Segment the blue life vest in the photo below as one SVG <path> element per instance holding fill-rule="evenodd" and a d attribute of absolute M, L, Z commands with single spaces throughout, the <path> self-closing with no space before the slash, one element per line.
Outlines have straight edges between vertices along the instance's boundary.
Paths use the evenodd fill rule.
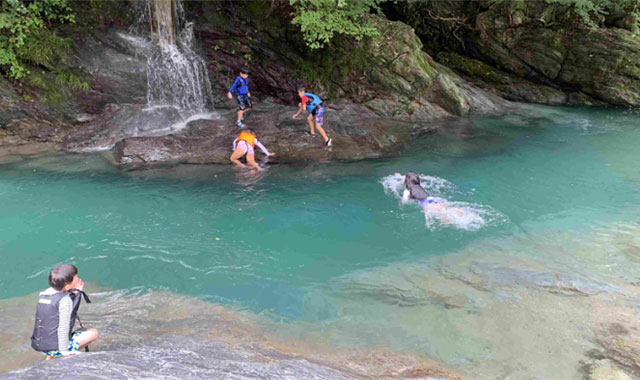
<path fill-rule="evenodd" d="M 322 99 L 316 95 L 311 93 L 304 93 L 307 98 L 306 110 L 311 113 L 318 106 L 322 105 L 323 103 Z"/>

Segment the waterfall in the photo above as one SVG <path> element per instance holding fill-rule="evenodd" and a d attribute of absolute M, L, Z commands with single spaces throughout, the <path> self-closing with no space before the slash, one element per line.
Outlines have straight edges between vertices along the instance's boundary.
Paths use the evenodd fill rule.
<path fill-rule="evenodd" d="M 183 9 L 179 0 L 147 0 L 146 7 L 149 27 L 153 44 L 151 53 L 147 60 L 147 104 L 148 108 L 167 107 L 174 107 L 183 120 L 195 115 L 208 112 L 212 104 L 211 86 L 205 61 L 194 51 L 193 46 L 194 37 L 193 28 L 193 23 L 185 21 Z"/>

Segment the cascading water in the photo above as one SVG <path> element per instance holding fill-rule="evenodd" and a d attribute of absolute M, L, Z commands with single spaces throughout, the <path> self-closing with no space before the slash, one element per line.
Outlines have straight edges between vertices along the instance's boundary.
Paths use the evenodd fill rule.
<path fill-rule="evenodd" d="M 205 61 L 194 50 L 193 22 L 186 22 L 181 2 L 177 0 L 146 0 L 140 4 L 139 12 L 140 16 L 139 22 L 134 28 L 139 33 L 150 34 L 151 42 L 146 50 L 147 60 L 147 107 L 124 125 L 122 132 L 123 136 L 160 135 L 177 131 L 186 126 L 189 121 L 199 119 L 211 119 L 219 116 L 213 110 L 213 101 L 210 82 Z"/>
<path fill-rule="evenodd" d="M 208 76 L 205 61 L 193 51 L 193 22 L 185 23 L 181 3 L 175 0 L 149 0 L 148 5 L 150 16 L 149 26 L 155 43 L 147 62 L 147 99 L 149 107 L 177 107 L 178 111 L 183 118 L 187 118 L 196 114 L 205 112 L 212 103 L 211 85 Z"/>

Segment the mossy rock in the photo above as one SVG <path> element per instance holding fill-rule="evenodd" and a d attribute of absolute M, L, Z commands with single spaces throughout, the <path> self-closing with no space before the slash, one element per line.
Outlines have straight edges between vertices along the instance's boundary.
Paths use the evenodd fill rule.
<path fill-rule="evenodd" d="M 512 81 L 503 73 L 491 66 L 481 61 L 471 58 L 462 56 L 456 53 L 441 52 L 437 57 L 439 62 L 451 68 L 468 76 L 493 84 L 507 84 Z"/>

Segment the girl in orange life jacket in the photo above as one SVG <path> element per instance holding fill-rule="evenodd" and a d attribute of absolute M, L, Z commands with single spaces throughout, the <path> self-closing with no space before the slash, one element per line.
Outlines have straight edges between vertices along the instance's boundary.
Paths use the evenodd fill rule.
<path fill-rule="evenodd" d="M 260 171 L 263 170 L 255 160 L 254 146 L 258 146 L 266 156 L 274 156 L 275 154 L 268 151 L 258 140 L 254 130 L 248 129 L 241 132 L 233 143 L 233 152 L 230 158 L 231 162 L 240 167 L 248 167 L 254 168 Z M 239 161 L 245 154 L 247 165 L 244 164 Z"/>

